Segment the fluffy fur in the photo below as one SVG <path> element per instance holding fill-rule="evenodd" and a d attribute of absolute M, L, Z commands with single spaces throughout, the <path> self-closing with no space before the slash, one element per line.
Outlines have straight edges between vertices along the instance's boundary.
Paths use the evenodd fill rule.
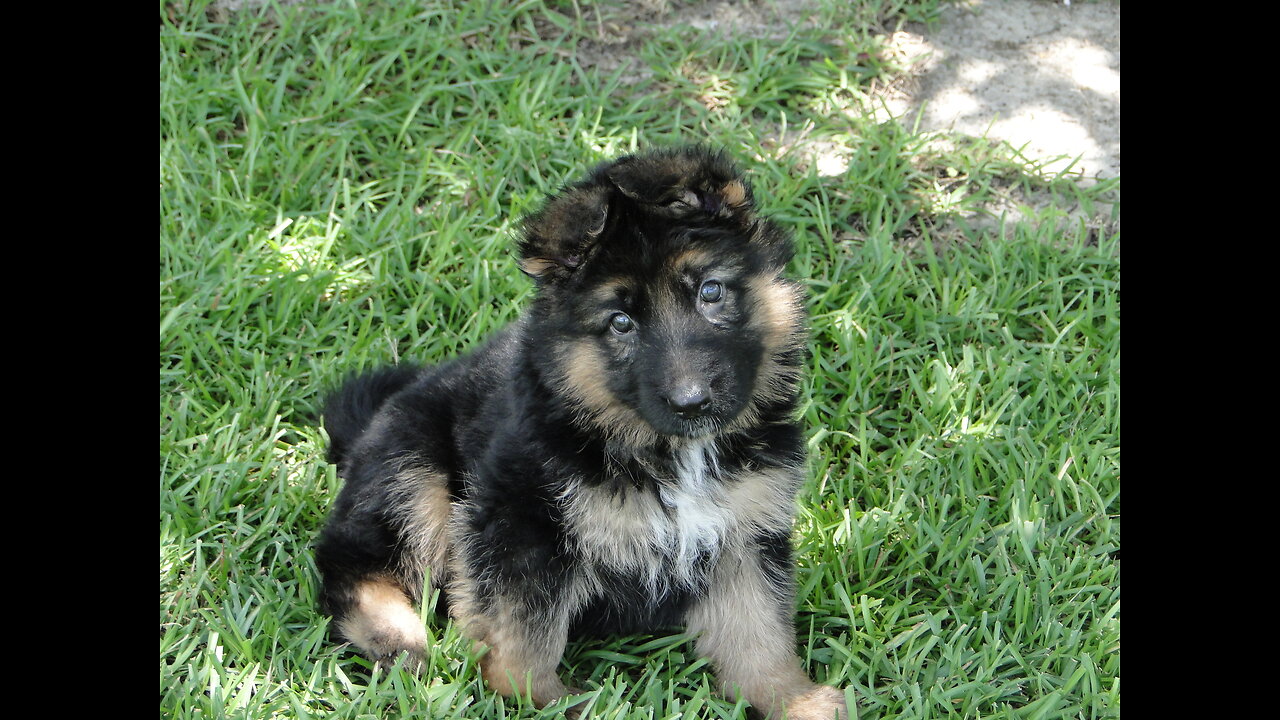
<path fill-rule="evenodd" d="M 750 185 L 723 155 L 697 148 L 625 157 L 597 167 L 525 220 L 519 244 L 520 268 L 538 284 L 534 300 L 521 318 L 470 354 L 434 368 L 390 368 L 349 381 L 326 406 L 325 421 L 344 486 L 318 544 L 323 608 L 334 616 L 336 631 L 377 661 L 422 660 L 426 636 L 414 610 L 427 583 L 442 589 L 450 614 L 485 651 L 481 667 L 488 685 L 502 694 L 528 693 L 540 706 L 572 692 L 555 673 L 568 637 L 688 627 L 728 696 L 744 698 L 768 718 L 825 719 L 847 716 L 842 693 L 808 680 L 794 651 L 791 531 L 794 496 L 803 476 L 803 436 L 795 418 L 805 334 L 802 291 L 781 274 L 793 250 L 789 234 L 757 213 Z"/>

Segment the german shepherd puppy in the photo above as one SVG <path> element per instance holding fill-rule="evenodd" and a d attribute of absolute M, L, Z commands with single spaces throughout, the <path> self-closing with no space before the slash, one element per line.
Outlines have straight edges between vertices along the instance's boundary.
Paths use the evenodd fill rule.
<path fill-rule="evenodd" d="M 490 687 L 507 696 L 527 693 L 540 707 L 572 692 L 555 672 L 569 637 L 688 627 L 729 698 L 743 698 L 768 718 L 827 719 L 848 714 L 841 691 L 809 681 L 795 653 L 791 535 L 795 495 L 804 475 L 804 441 L 796 416 L 806 333 L 802 288 L 781 275 L 794 249 L 788 233 L 756 212 L 751 187 L 722 154 L 695 148 L 652 152 L 604 163 L 551 199 L 525 222 L 518 245 L 520 268 L 536 282 L 536 294 L 523 316 L 468 355 L 430 369 L 391 368 L 351 380 L 326 404 L 325 425 L 344 486 L 319 540 L 317 562 L 323 576 L 321 600 L 338 633 L 379 663 L 423 659 L 427 638 L 415 609 L 428 582 L 441 590 L 451 615 L 484 651 L 481 671 Z"/>

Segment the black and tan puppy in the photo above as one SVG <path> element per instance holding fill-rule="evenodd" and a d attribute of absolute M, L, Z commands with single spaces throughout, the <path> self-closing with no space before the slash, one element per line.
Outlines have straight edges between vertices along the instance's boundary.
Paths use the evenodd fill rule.
<path fill-rule="evenodd" d="M 757 215 L 750 186 L 722 155 L 696 148 L 625 157 L 602 165 L 548 201 L 523 227 L 519 265 L 537 284 L 536 296 L 522 317 L 468 356 L 428 369 L 393 368 L 352 380 L 330 400 L 324 415 L 333 459 L 346 482 L 318 545 L 323 604 L 339 633 L 380 663 L 424 656 L 426 636 L 415 609 L 427 581 L 444 591 L 450 614 L 485 650 L 481 669 L 488 684 L 502 694 L 528 693 L 540 706 L 570 692 L 556 672 L 568 637 L 688 627 L 728 696 L 744 698 L 766 716 L 826 720 L 847 713 L 841 691 L 810 682 L 794 651 L 791 533 L 794 497 L 804 475 L 804 438 L 795 418 L 805 336 L 802 290 L 782 275 L 793 245 L 781 227 Z"/>

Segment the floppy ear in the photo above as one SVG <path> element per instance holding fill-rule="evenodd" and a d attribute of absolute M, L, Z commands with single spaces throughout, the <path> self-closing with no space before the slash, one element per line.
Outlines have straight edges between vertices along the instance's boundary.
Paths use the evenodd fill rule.
<path fill-rule="evenodd" d="M 670 161 L 656 162 L 654 157 L 642 158 L 627 156 L 615 161 L 606 171 L 607 176 L 624 195 L 636 201 L 652 204 L 664 201 L 666 196 L 678 191 L 684 180 L 682 169 Z"/>
<path fill-rule="evenodd" d="M 519 264 L 522 271 L 536 279 L 541 279 L 569 273 L 576 269 L 603 232 L 608 218 L 608 189 L 599 186 L 569 188 L 550 200 L 541 210 L 527 218 L 523 224 L 523 236 L 518 245 L 520 256 Z"/>
<path fill-rule="evenodd" d="M 720 153 L 696 147 L 665 151 L 643 156 L 630 156 L 619 159 L 605 170 L 609 180 L 628 198 L 652 206 L 659 214 L 671 217 L 706 216 L 733 217 L 741 221 L 748 219 L 754 203 L 750 188 L 734 165 Z"/>

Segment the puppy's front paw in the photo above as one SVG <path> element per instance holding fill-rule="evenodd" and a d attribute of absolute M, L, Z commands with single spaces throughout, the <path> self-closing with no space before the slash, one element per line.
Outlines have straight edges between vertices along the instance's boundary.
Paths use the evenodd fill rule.
<path fill-rule="evenodd" d="M 591 705 L 594 698 L 589 696 L 572 700 L 574 703 L 564 710 L 564 717 L 568 720 L 576 720 L 587 717 L 585 714 Z M 587 695 L 588 691 L 574 686 L 569 686 L 566 691 L 566 695 L 575 696 L 580 696 Z"/>
<path fill-rule="evenodd" d="M 815 685 L 810 691 L 797 697 L 788 704 L 783 716 L 788 720 L 847 720 L 850 715 L 844 699 L 844 693 L 839 689 L 827 686 Z"/>

